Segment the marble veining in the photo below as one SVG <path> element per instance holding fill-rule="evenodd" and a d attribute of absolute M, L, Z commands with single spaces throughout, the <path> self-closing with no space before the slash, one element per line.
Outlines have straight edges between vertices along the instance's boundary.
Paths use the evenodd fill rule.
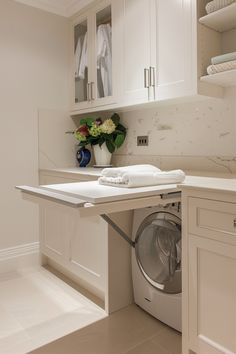
<path fill-rule="evenodd" d="M 236 127 L 236 121 L 235 117 L 236 109 L 236 88 L 232 88 L 227 90 L 226 94 L 224 99 L 207 99 L 197 102 L 188 102 L 175 105 L 158 107 L 149 109 L 121 113 L 122 121 L 128 128 L 128 133 L 126 141 L 122 148 L 114 155 L 113 162 L 118 165 L 137 163 L 151 163 L 163 169 L 182 168 L 187 170 L 212 171 L 232 174 L 236 172 L 236 141 L 235 137 Z M 138 135 L 149 135 L 149 147 L 137 147 L 136 141 Z"/>

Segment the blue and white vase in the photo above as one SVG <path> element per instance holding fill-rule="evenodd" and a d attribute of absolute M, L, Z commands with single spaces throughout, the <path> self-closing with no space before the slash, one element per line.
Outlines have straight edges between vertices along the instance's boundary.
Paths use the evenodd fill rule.
<path fill-rule="evenodd" d="M 84 147 L 83 147 L 79 149 L 76 154 L 76 157 L 80 167 L 86 167 L 89 163 L 91 159 L 91 152 L 87 149 Z"/>

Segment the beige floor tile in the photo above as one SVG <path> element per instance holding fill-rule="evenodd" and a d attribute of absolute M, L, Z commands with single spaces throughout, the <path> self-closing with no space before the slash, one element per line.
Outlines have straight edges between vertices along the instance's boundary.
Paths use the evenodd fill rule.
<path fill-rule="evenodd" d="M 182 344 L 181 346 L 182 341 L 182 337 L 180 333 L 166 326 L 163 330 L 159 332 L 156 336 L 152 338 L 152 342 L 159 345 L 165 349 L 167 350 L 168 354 L 181 354 L 182 352 Z"/>
<path fill-rule="evenodd" d="M 125 354 L 169 354 L 169 352 L 168 351 L 157 344 L 152 342 L 153 341 L 149 340 L 141 344 L 126 352 Z"/>
<path fill-rule="evenodd" d="M 104 310 L 99 307 L 75 290 L 46 270 L 40 267 L 35 269 L 17 272 L 12 273 L 0 276 L 0 354 L 24 354 L 34 349 L 44 345 L 97 321 L 107 316 Z"/>
<path fill-rule="evenodd" d="M 170 329 L 170 338 L 168 338 L 168 332 L 167 327 L 158 321 L 135 305 L 132 305 L 124 309 L 113 314 L 109 317 L 56 341 L 33 352 L 30 354 L 106 354 L 123 354 L 127 353 L 132 354 L 171 354 L 163 345 L 164 337 L 169 342 L 172 337 L 175 342 L 177 340 Z M 160 337 L 160 344 L 157 342 Z"/>

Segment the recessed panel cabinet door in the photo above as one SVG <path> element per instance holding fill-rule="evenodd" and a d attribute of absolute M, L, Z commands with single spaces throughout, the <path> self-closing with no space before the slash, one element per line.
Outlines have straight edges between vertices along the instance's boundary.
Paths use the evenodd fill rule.
<path fill-rule="evenodd" d="M 73 42 L 71 57 L 72 68 L 71 72 L 72 78 L 72 102 L 71 102 L 73 110 L 80 109 L 85 109 L 91 107 L 91 102 L 89 88 L 89 84 L 92 80 L 91 63 L 91 45 L 92 41 L 91 36 L 92 36 L 91 29 L 91 18 L 87 15 L 78 17 L 74 22 L 73 21 L 71 34 L 73 39 L 72 44 Z"/>
<path fill-rule="evenodd" d="M 120 64 L 123 75 L 123 96 L 125 101 L 130 104 L 137 103 L 143 103 L 149 101 L 149 69 L 151 62 L 151 39 L 153 15 L 155 19 L 155 11 L 152 10 L 156 1 L 150 0 L 119 0 L 122 8 L 121 11 L 121 15 L 123 19 L 122 52 L 122 60 Z"/>
<path fill-rule="evenodd" d="M 157 18 L 155 31 L 156 35 L 156 42 L 152 44 L 152 67 L 153 73 L 151 73 L 152 81 L 156 86 L 155 98 L 157 101 L 180 97 L 186 95 L 190 95 L 193 89 L 194 81 L 197 77 L 195 61 L 196 45 L 194 26 L 194 15 L 196 8 L 196 4 L 195 0 L 156 0 L 156 16 Z"/>
<path fill-rule="evenodd" d="M 68 241 L 68 252 L 67 256 L 69 269 L 85 282 L 90 285 L 98 291 L 98 295 L 102 295 L 104 293 L 105 285 L 105 276 L 107 244 L 107 224 L 98 216 L 95 217 L 83 218 L 78 217 L 77 219 L 73 219 L 73 231 Z"/>
<path fill-rule="evenodd" d="M 60 263 L 64 263 L 65 261 L 68 238 L 70 237 L 72 231 L 71 227 L 72 221 L 70 214 L 62 209 L 54 206 L 49 207 L 40 207 L 40 230 L 41 237 L 40 243 L 41 251 L 46 255 L 51 258 Z"/>
<path fill-rule="evenodd" d="M 189 330 L 190 346 L 193 351 L 199 354 L 212 353 L 210 354 L 236 353 L 236 341 L 235 336 L 236 332 L 236 281 L 235 277 L 236 273 L 236 246 L 201 237 L 190 235 L 189 240 Z"/>

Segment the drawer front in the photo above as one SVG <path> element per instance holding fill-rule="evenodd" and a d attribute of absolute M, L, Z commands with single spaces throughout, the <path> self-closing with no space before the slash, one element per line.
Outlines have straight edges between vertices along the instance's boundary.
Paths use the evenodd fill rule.
<path fill-rule="evenodd" d="M 236 244 L 236 203 L 231 203 L 190 197 L 188 200 L 189 206 L 189 213 L 188 228 L 190 233 L 201 236 L 218 240 L 222 242 Z"/>

